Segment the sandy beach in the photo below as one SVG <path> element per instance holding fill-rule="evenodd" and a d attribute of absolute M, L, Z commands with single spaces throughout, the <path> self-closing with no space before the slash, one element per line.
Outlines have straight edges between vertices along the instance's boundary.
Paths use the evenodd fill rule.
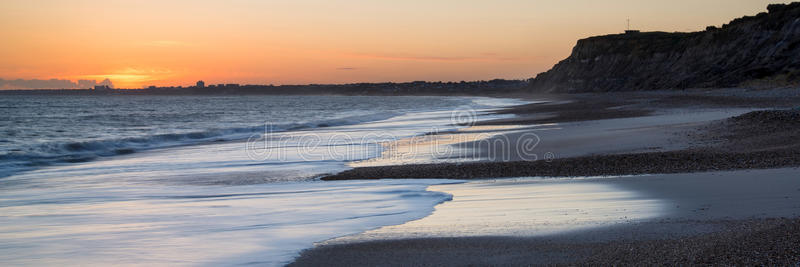
<path fill-rule="evenodd" d="M 609 95 L 550 96 L 547 103 L 532 104 L 499 111 L 517 114 L 516 118 L 478 123 L 482 131 L 501 124 L 489 140 L 503 138 L 504 142 L 471 141 L 451 145 L 479 156 L 473 161 L 360 167 L 322 178 L 326 180 L 401 178 L 438 178 L 471 180 L 465 183 L 428 187 L 430 191 L 444 192 L 453 195 L 453 200 L 437 206 L 433 215 L 419 220 L 326 241 L 303 253 L 292 265 L 441 265 L 658 264 L 763 264 L 794 265 L 799 263 L 800 193 L 800 151 L 795 141 L 800 134 L 800 117 L 791 105 L 798 98 L 789 91 L 728 89 L 709 91 L 630 93 L 624 97 Z M 532 132 L 540 140 L 529 152 L 516 150 Z M 576 104 L 593 97 L 602 98 L 601 104 L 584 106 Z"/>
<path fill-rule="evenodd" d="M 322 260 L 335 265 L 451 265 L 606 264 L 644 263 L 659 264 L 699 264 L 710 262 L 725 264 L 749 264 L 773 261 L 777 264 L 796 264 L 798 260 L 800 215 L 800 181 L 797 168 L 762 170 L 640 176 L 561 179 L 522 178 L 506 180 L 477 181 L 465 184 L 434 186 L 428 189 L 454 194 L 453 201 L 439 205 L 431 216 L 401 225 L 381 228 L 358 235 L 331 240 L 303 254 L 296 262 L 296 266 L 317 265 Z"/>

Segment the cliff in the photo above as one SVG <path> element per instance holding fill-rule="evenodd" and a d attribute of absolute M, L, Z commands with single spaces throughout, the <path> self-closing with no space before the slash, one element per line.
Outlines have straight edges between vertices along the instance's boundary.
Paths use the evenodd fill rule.
<path fill-rule="evenodd" d="M 734 20 L 720 28 L 708 27 L 706 31 L 687 33 L 645 32 L 600 36 L 579 40 L 569 57 L 555 65 L 551 70 L 540 74 L 530 82 L 535 91 L 546 92 L 591 92 L 724 87 L 751 86 L 782 86 L 797 83 L 800 79 L 800 2 L 786 5 L 779 4 L 767 6 L 769 12 Z"/>

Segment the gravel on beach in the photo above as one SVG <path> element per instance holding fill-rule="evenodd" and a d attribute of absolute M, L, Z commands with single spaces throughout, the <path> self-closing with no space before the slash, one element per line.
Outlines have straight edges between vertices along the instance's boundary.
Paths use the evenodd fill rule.
<path fill-rule="evenodd" d="M 717 171 L 724 170 L 777 168 L 784 167 L 800 166 L 800 150 L 765 151 L 745 153 L 689 151 L 658 152 L 616 155 L 605 155 L 558 159 L 548 162 L 544 160 L 531 161 L 422 164 L 368 167 L 357 168 L 321 178 L 323 180 L 335 180 L 405 178 L 474 179 L 535 176 L 542 177 L 612 176 L 618 175 L 658 174 Z"/>
<path fill-rule="evenodd" d="M 625 239 L 600 242 L 588 242 L 546 237 L 476 237 L 430 238 L 373 241 L 339 244 L 323 245 L 303 252 L 290 266 L 479 266 L 494 265 L 509 266 L 556 265 L 564 266 L 581 265 L 616 265 L 631 266 L 654 265 L 768 265 L 795 266 L 800 264 L 800 219 L 779 218 L 726 221 L 722 229 L 711 233 L 670 238 L 644 239 Z"/>

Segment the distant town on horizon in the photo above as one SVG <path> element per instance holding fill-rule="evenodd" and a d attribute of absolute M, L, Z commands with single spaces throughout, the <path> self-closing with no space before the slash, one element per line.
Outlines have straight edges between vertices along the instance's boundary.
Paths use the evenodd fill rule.
<path fill-rule="evenodd" d="M 264 85 L 229 83 L 212 84 L 208 85 L 202 80 L 196 82 L 194 86 L 148 86 L 144 88 L 115 88 L 109 85 L 96 85 L 91 88 L 83 89 L 22 89 L 0 90 L 0 94 L 5 93 L 47 94 L 51 93 L 62 94 L 78 93 L 127 94 L 257 94 L 368 94 L 389 95 L 406 94 L 410 95 L 421 94 L 468 94 L 473 95 L 477 94 L 496 93 L 519 91 L 530 85 L 529 80 L 513 80 L 495 79 L 487 81 L 433 82 L 422 81 L 402 82 L 334 84 L 282 85 Z"/>

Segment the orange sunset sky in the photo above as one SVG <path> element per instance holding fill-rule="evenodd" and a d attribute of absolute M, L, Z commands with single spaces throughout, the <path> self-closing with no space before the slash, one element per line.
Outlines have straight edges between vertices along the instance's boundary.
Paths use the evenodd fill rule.
<path fill-rule="evenodd" d="M 393 1 L 369 0 L 293 0 L 289 1 L 255 0 L 1 0 L 0 5 L 0 79 L 36 79 L 101 80 L 108 78 L 119 88 L 139 88 L 149 85 L 190 85 L 201 79 L 209 83 L 280 84 L 337 83 L 428 80 L 435 81 L 483 80 L 497 78 L 521 79 L 533 77 L 567 56 L 578 38 L 622 32 L 629 17 L 634 28 L 646 31 L 698 31 L 709 25 L 719 26 L 734 18 L 765 11 L 768 3 L 785 3 L 790 1 L 736 0 L 680 0 L 662 1 L 640 0 L 534 0 L 522 1 L 500 0 L 415 0 Z M 14 89 L 9 84 L 2 89 Z"/>

